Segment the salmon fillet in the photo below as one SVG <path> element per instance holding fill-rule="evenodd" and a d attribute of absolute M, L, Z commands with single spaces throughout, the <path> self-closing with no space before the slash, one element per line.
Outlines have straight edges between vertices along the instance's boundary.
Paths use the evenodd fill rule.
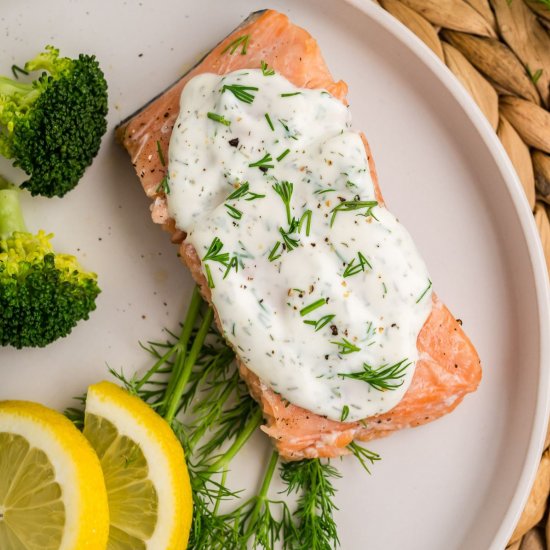
<path fill-rule="evenodd" d="M 480 360 L 474 347 L 462 329 L 461 325 L 434 293 L 432 310 L 418 337 L 417 346 L 419 357 L 411 384 L 400 403 L 388 412 L 351 423 L 333 421 L 287 402 L 269 388 L 251 371 L 239 362 L 239 369 L 253 396 L 261 405 L 266 422 L 262 428 L 273 440 L 281 456 L 289 460 L 323 457 L 334 457 L 349 453 L 347 446 L 354 440 L 366 441 L 385 436 L 397 430 L 424 424 L 452 411 L 469 392 L 475 391 L 481 380 Z M 188 267 L 206 300 L 211 302 L 210 290 L 202 271 L 200 259 L 194 247 L 185 241 L 185 235 L 168 216 L 165 197 L 158 188 L 167 170 L 157 150 L 159 145 L 166 159 L 171 132 L 179 112 L 179 99 L 185 84 L 194 76 L 207 72 L 221 75 L 243 68 L 259 68 L 262 60 L 297 86 L 312 89 L 323 88 L 346 104 L 347 85 L 342 81 L 334 81 L 322 56 L 318 44 L 305 30 L 291 23 L 286 16 L 271 9 L 254 13 L 213 49 L 189 72 L 139 111 L 121 123 L 116 131 L 117 138 L 128 152 L 145 192 L 153 201 L 151 208 L 153 221 L 163 226 L 172 236 L 172 241 L 179 244 L 181 258 Z M 249 34 L 246 54 L 224 52 L 233 40 Z M 366 139 L 362 135 L 379 203 L 383 204 L 372 156 Z"/>

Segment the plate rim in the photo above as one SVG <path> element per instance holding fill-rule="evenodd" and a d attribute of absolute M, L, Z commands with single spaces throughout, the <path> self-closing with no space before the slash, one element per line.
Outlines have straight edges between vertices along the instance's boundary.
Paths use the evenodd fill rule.
<path fill-rule="evenodd" d="M 449 69 L 427 45 L 403 24 L 374 2 L 367 0 L 340 0 L 360 11 L 390 34 L 416 56 L 451 94 L 474 127 L 493 158 L 509 193 L 521 227 L 533 271 L 536 299 L 538 308 L 539 366 L 538 371 L 539 377 L 536 407 L 527 449 L 521 474 L 517 481 L 514 494 L 498 530 L 494 535 L 489 550 L 502 550 L 509 540 L 524 508 L 535 480 L 549 422 L 550 406 L 550 343 L 546 337 L 550 332 L 550 290 L 549 275 L 542 246 L 533 215 L 521 183 L 513 165 L 491 125 L 475 102 Z"/>

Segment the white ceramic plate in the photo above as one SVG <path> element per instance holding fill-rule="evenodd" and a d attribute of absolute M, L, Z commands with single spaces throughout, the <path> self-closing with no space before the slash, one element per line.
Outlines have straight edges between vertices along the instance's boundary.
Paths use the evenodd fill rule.
<path fill-rule="evenodd" d="M 548 342 L 541 337 L 549 334 L 547 277 L 529 209 L 511 166 L 488 124 L 448 71 L 422 43 L 380 9 L 364 0 L 335 1 L 248 0 L 186 2 L 171 0 L 37 3 L 30 0 L 4 0 L 0 17 L 0 70 L 7 74 L 12 63 L 22 63 L 45 44 L 54 43 L 66 53 L 93 52 L 100 58 L 110 85 L 110 128 L 176 79 L 193 62 L 256 8 L 271 7 L 284 11 L 317 38 L 334 75 L 350 84 L 350 101 L 356 127 L 367 131 L 387 202 L 413 234 L 429 266 L 436 291 L 459 318 L 480 352 L 485 373 L 479 392 L 467 397 L 454 413 L 427 426 L 399 433 L 370 445 L 384 457 L 369 479 L 352 459 L 342 461 L 337 516 L 343 550 L 503 549 L 527 495 L 539 456 L 548 408 Z M 164 234 L 149 221 L 148 205 L 125 152 L 114 143 L 111 131 L 105 138 L 101 153 L 79 187 L 62 200 L 24 200 L 29 228 L 55 231 L 57 249 L 76 253 L 98 272 L 103 292 L 91 320 L 80 325 L 70 337 L 45 349 L 27 351 L 1 350 L 0 398 L 32 399 L 62 409 L 90 383 L 106 377 L 106 364 L 131 372 L 148 364 L 136 342 L 161 336 L 161 327 L 175 327 L 185 308 L 193 283 Z M 246 450 L 234 473 L 240 485 L 255 483 L 268 450 L 260 434 Z"/>

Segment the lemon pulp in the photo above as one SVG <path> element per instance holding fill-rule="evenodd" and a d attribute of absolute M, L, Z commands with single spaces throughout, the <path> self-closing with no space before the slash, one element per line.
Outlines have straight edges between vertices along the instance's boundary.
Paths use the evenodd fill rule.
<path fill-rule="evenodd" d="M 24 437 L 14 434 L 2 432 L 0 436 L 0 548 L 14 550 L 56 550 L 60 547 L 65 523 L 65 507 L 61 497 L 61 488 L 55 480 L 54 468 L 43 451 L 32 447 Z"/>
<path fill-rule="evenodd" d="M 120 435 L 113 423 L 95 414 L 87 413 L 84 432 L 98 456 L 103 470 L 108 497 L 110 517 L 109 549 L 124 549 L 131 548 L 137 550 L 147 549 L 144 541 L 151 537 L 156 526 L 158 507 L 158 496 L 155 488 L 148 477 L 149 469 L 143 453 L 138 445 L 128 437 Z"/>

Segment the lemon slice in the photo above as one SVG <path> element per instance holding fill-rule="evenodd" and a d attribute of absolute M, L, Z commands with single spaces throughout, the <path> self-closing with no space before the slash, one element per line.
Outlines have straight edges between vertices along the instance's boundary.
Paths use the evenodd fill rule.
<path fill-rule="evenodd" d="M 69 420 L 62 415 L 41 405 L 23 401 L 2 401 L 0 405 L 0 549 L 9 550 L 105 550 L 109 526 L 107 497 L 101 468 L 97 457 L 88 442 Z"/>
<path fill-rule="evenodd" d="M 99 456 L 104 475 L 108 495 L 110 516 L 109 550 L 169 550 L 186 548 L 192 518 L 192 499 L 189 478 L 182 448 L 169 425 L 143 401 L 110 382 L 102 382 L 89 387 L 87 396 L 84 433 Z"/>

